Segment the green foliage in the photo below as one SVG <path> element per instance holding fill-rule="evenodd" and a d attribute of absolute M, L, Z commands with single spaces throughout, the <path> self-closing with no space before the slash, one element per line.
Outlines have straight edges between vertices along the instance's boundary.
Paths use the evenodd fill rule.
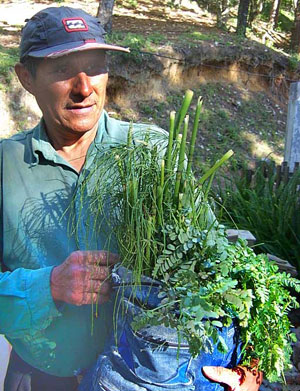
<path fill-rule="evenodd" d="M 127 58 L 131 57 L 132 60 L 137 63 L 141 63 L 143 55 L 140 51 L 153 52 L 157 51 L 155 45 L 156 45 L 162 42 L 166 42 L 165 38 L 161 33 L 155 32 L 146 36 L 140 34 L 132 33 L 127 33 L 114 31 L 107 36 L 107 42 L 111 43 L 116 44 L 130 48 L 130 53 L 123 54 L 121 53 L 116 54 L 113 53 L 109 55 L 127 56 Z"/>
<path fill-rule="evenodd" d="M 18 49 L 16 48 L 6 48 L 1 45 L 0 46 L 0 72 L 1 76 L 5 79 L 6 83 L 9 83 L 11 79 L 11 72 L 13 68 L 13 67 L 18 60 Z"/>
<path fill-rule="evenodd" d="M 300 55 L 297 53 L 292 53 L 289 58 L 289 67 L 291 71 L 296 71 L 298 69 L 300 61 Z"/>
<path fill-rule="evenodd" d="M 120 6 L 125 7 L 131 9 L 135 9 L 137 7 L 138 3 L 138 1 L 136 0 L 118 0 L 118 5 L 122 5 Z"/>
<path fill-rule="evenodd" d="M 165 41 L 165 37 L 161 33 L 155 32 L 146 36 L 140 34 L 132 33 L 117 32 L 113 32 L 107 37 L 107 41 L 111 43 L 118 44 L 123 46 L 128 47 L 132 50 L 153 50 L 152 44 L 158 44 Z"/>
<path fill-rule="evenodd" d="M 278 30 L 289 33 L 291 32 L 294 26 L 294 16 L 292 11 L 291 13 L 291 8 L 289 9 L 282 9 L 280 12 L 278 20 Z"/>
<path fill-rule="evenodd" d="M 207 131 L 211 133 L 217 129 L 216 141 L 218 141 L 218 149 L 223 149 L 225 145 L 236 146 L 241 145 L 245 142 L 240 136 L 240 130 L 239 126 L 230 116 L 228 112 L 221 108 L 216 110 L 212 110 L 208 108 L 204 112 L 203 117 L 203 121 L 206 125 Z"/>
<path fill-rule="evenodd" d="M 265 255 L 256 255 L 242 240 L 235 244 L 229 243 L 225 236 L 223 227 L 219 226 L 217 232 L 205 231 L 197 232 L 187 223 L 188 229 L 184 230 L 168 226 L 167 249 L 162 256 L 164 263 L 157 262 L 161 278 L 168 281 L 168 289 L 160 307 L 145 311 L 135 320 L 134 325 L 137 329 L 146 324 L 158 323 L 174 327 L 182 333 L 189 343 L 191 355 L 196 356 L 201 350 L 212 353 L 213 349 L 212 341 L 222 351 L 228 349 L 223 340 L 218 338 L 217 328 L 231 325 L 233 318 L 238 319 L 243 343 L 243 362 L 248 365 L 253 358 L 260 359 L 259 366 L 271 382 L 278 380 L 289 367 L 289 358 L 292 352 L 291 343 L 294 337 L 290 330 L 290 325 L 287 315 L 290 309 L 298 306 L 296 299 L 291 297 L 288 288 L 300 289 L 300 283 L 284 273 L 279 273 L 276 265 L 269 262 Z M 176 307 L 181 315 L 175 318 L 172 312 Z"/>
<path fill-rule="evenodd" d="M 127 47 L 129 47 L 134 50 L 139 50 L 143 48 L 146 43 L 146 38 L 142 35 L 133 33 L 113 32 L 107 36 L 107 42 L 121 45 Z"/>
<path fill-rule="evenodd" d="M 209 34 L 206 34 L 199 31 L 194 31 L 190 32 L 186 32 L 180 35 L 179 36 L 180 39 L 186 40 L 199 41 L 203 41 L 218 40 L 219 38 L 219 36 L 218 35 L 213 33 Z"/>
<path fill-rule="evenodd" d="M 129 129 L 127 141 L 120 144 L 101 145 L 86 179 L 81 185 L 83 197 L 88 190 L 90 207 L 95 235 L 101 235 L 104 229 L 109 238 L 105 247 L 110 249 L 115 235 L 123 265 L 132 271 L 136 285 L 140 285 L 142 274 L 163 282 L 163 288 L 161 305 L 151 310 L 145 309 L 134 321 L 134 328 L 150 325 L 162 324 L 176 329 L 179 335 L 188 341 L 191 354 L 196 357 L 201 351 L 212 352 L 215 344 L 219 350 L 226 351 L 227 347 L 223 339 L 218 336 L 218 328 L 230 325 L 234 319 L 241 329 L 241 338 L 244 348 L 243 362 L 248 364 L 252 357 L 260 359 L 259 366 L 270 380 L 278 379 L 289 365 L 291 333 L 287 312 L 297 305 L 296 300 L 291 297 L 287 288 L 291 287 L 300 292 L 300 282 L 278 272 L 278 268 L 261 255 L 257 255 L 241 241 L 236 244 L 230 244 L 225 236 L 225 228 L 217 222 L 208 202 L 208 193 L 217 168 L 231 156 L 231 150 L 200 178 L 196 179 L 191 169 L 192 160 L 202 103 L 198 98 L 190 145 L 185 144 L 189 119 L 187 114 L 193 95 L 192 91 L 187 91 L 178 113 L 171 112 L 169 135 L 157 129 Z M 74 217 L 75 229 L 80 231 L 80 225 Z M 224 120 L 228 115 L 222 111 L 221 116 Z"/>
<path fill-rule="evenodd" d="M 245 229 L 251 231 L 257 239 L 258 243 L 257 250 L 267 252 L 287 260 L 296 267 L 299 274 L 300 272 L 300 214 L 299 193 L 298 188 L 300 181 L 300 171 L 297 171 L 287 183 L 282 183 L 276 188 L 276 175 L 273 165 L 260 164 L 257 169 L 251 182 L 247 181 L 246 176 L 237 173 L 230 178 L 227 177 L 223 178 L 217 189 L 217 194 L 218 200 L 221 204 L 219 214 L 219 218 L 225 224 L 232 226 L 233 222 L 241 229 Z"/>

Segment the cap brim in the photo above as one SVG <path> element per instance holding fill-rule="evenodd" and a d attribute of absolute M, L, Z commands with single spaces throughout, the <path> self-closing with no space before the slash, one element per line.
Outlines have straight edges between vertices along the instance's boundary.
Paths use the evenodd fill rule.
<path fill-rule="evenodd" d="M 84 42 L 86 43 L 78 42 L 72 42 L 68 44 L 60 45 L 53 47 L 49 47 L 41 50 L 31 51 L 28 55 L 32 57 L 40 57 L 55 58 L 70 54 L 74 52 L 82 51 L 87 50 L 93 50 L 97 49 L 102 50 L 108 50 L 124 52 L 129 53 L 131 49 L 115 45 L 112 45 L 104 43 L 94 42 Z"/>

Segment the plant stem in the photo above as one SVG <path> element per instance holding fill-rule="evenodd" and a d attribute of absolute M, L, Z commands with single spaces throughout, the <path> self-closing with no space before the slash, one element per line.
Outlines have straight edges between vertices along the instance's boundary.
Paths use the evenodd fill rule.
<path fill-rule="evenodd" d="M 198 187 L 199 185 L 201 186 L 207 179 L 209 177 L 213 174 L 214 174 L 216 170 L 230 158 L 234 153 L 232 150 L 229 150 L 228 152 L 224 154 L 222 158 L 217 161 L 200 179 L 198 182 Z"/>
<path fill-rule="evenodd" d="M 175 205 L 179 206 L 178 203 L 179 192 L 180 190 L 182 178 L 182 174 L 184 169 L 185 157 L 186 146 L 187 132 L 188 128 L 189 116 L 186 116 L 184 122 L 184 127 L 180 144 L 179 154 L 178 165 L 176 176 L 176 179 L 174 193 L 174 201 Z"/>
<path fill-rule="evenodd" d="M 131 121 L 130 123 L 127 137 L 127 147 L 130 147 L 132 144 L 132 140 L 133 128 L 133 124 Z"/>
<path fill-rule="evenodd" d="M 162 159 L 161 164 L 161 172 L 160 181 L 160 185 L 163 189 L 164 186 L 164 182 L 165 170 L 165 161 L 166 160 Z"/>
<path fill-rule="evenodd" d="M 161 162 L 161 163 L 160 184 L 157 187 L 157 220 L 159 227 L 162 223 L 163 209 L 163 203 L 164 187 L 164 183 L 165 167 L 165 163 L 164 158 Z"/>
<path fill-rule="evenodd" d="M 157 186 L 157 220 L 158 226 L 160 226 L 162 225 L 163 207 L 163 189 L 161 185 Z"/>
<path fill-rule="evenodd" d="M 203 103 L 202 97 L 199 97 L 198 99 L 195 116 L 193 127 L 190 144 L 188 159 L 188 163 L 186 172 L 187 176 L 189 176 L 191 172 L 192 163 L 193 159 L 195 145 L 199 124 L 199 120 L 201 112 L 202 106 L 202 101 Z"/>
<path fill-rule="evenodd" d="M 184 99 L 182 103 L 181 107 L 176 117 L 175 124 L 174 140 L 175 139 L 177 139 L 181 126 L 187 113 L 189 107 L 191 103 L 191 101 L 193 97 L 193 91 L 189 90 L 187 90 L 185 94 Z"/>
<path fill-rule="evenodd" d="M 175 115 L 175 111 L 172 111 L 170 114 L 170 126 L 169 131 L 168 144 L 166 153 L 165 157 L 166 165 L 166 172 L 168 176 L 170 173 L 171 168 L 172 164 L 172 157 L 173 139 L 174 135 Z"/>
<path fill-rule="evenodd" d="M 145 256 L 147 264 L 150 265 L 151 249 L 151 241 L 153 230 L 153 216 L 149 216 L 147 224 L 147 234 L 146 239 L 147 239 L 146 243 L 146 247 Z"/>

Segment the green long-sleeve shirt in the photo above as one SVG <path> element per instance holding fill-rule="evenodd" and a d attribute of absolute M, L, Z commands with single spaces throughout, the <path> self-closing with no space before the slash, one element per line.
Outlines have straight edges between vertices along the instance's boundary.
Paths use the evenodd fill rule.
<path fill-rule="evenodd" d="M 71 376 L 75 371 L 86 368 L 93 364 L 104 345 L 111 330 L 111 303 L 100 306 L 98 317 L 92 320 L 92 309 L 90 305 L 77 306 L 66 304 L 56 306 L 52 298 L 50 288 L 50 277 L 53 267 L 63 262 L 72 251 L 87 249 L 85 231 L 88 227 L 82 208 L 82 195 L 79 190 L 81 182 L 92 163 L 93 153 L 98 143 L 126 140 L 129 124 L 111 119 L 104 111 L 99 122 L 97 136 L 89 149 L 85 165 L 81 173 L 76 172 L 72 166 L 57 154 L 47 138 L 43 121 L 31 131 L 18 134 L 9 139 L 0 141 L 0 192 L 1 214 L 0 242 L 2 273 L 0 273 L 0 333 L 4 334 L 21 358 L 31 365 L 45 372 L 58 376 Z M 103 249 L 106 235 L 104 227 L 103 232 L 88 245 L 89 249 Z M 80 223 L 80 235 L 70 235 L 71 210 L 75 210 L 75 217 Z"/>

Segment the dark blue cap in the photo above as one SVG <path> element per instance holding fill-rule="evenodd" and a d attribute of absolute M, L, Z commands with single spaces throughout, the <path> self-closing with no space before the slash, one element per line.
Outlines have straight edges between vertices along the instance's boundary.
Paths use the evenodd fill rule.
<path fill-rule="evenodd" d="M 104 38 L 105 32 L 101 25 L 99 20 L 82 10 L 69 7 L 49 7 L 39 12 L 29 19 L 22 31 L 22 37 L 20 47 L 20 61 L 24 61 L 28 56 L 40 58 L 46 57 L 53 58 L 68 54 L 77 51 L 93 49 L 112 50 L 116 51 L 129 52 L 128 48 L 107 44 Z"/>

